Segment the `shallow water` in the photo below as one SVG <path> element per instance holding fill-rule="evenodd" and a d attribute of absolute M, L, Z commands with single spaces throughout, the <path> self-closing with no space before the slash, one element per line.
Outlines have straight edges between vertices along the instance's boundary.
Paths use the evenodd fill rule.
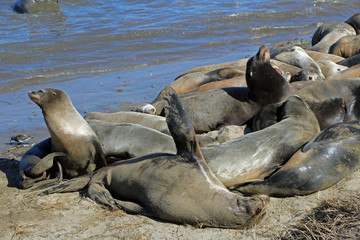
<path fill-rule="evenodd" d="M 112 111 L 125 109 L 127 104 L 138 104 L 153 100 L 161 89 L 175 79 L 179 74 L 199 65 L 205 65 L 235 60 L 254 55 L 262 43 L 269 46 L 297 38 L 304 38 L 310 40 L 318 25 L 323 22 L 345 21 L 360 9 L 359 0 L 337 1 L 204 1 L 180 1 L 111 1 L 59 0 L 59 5 L 42 7 L 37 14 L 16 14 L 10 7 L 13 1 L 0 1 L 0 106 L 1 110 L 0 145 L 2 149 L 13 134 L 28 133 L 42 138 L 48 133 L 40 110 L 27 96 L 27 91 L 50 87 L 63 89 L 68 93 L 78 111 L 83 114 L 87 111 Z"/>

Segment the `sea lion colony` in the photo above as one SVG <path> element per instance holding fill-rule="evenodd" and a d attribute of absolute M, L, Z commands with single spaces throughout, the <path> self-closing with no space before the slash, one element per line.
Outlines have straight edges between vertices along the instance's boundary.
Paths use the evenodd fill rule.
<path fill-rule="evenodd" d="M 119 208 L 131 213 L 141 214 L 175 222 L 200 226 L 231 228 L 247 227 L 259 221 L 269 203 L 269 196 L 280 197 L 311 194 L 329 187 L 340 181 L 360 167 L 360 151 L 358 147 L 360 136 L 360 63 L 356 34 L 359 34 L 360 14 L 356 14 L 345 22 L 322 24 L 314 34 L 311 47 L 306 49 L 288 44 L 281 44 L 269 49 L 262 45 L 255 56 L 233 62 L 197 67 L 181 75 L 161 92 L 153 103 L 141 105 L 137 110 L 146 112 L 150 108 L 150 114 L 129 112 L 106 113 L 89 113 L 85 119 L 76 111 L 66 93 L 58 89 L 47 89 L 30 92 L 29 96 L 42 110 L 51 138 L 45 140 L 26 152 L 21 161 L 19 170 L 20 188 L 39 189 L 54 185 L 40 194 L 85 190 L 87 196 L 99 203 L 114 208 Z M 231 125 L 244 125 L 244 134 L 227 137 L 225 142 L 220 141 L 219 129 Z M 60 183 L 63 177 L 71 180 Z"/>

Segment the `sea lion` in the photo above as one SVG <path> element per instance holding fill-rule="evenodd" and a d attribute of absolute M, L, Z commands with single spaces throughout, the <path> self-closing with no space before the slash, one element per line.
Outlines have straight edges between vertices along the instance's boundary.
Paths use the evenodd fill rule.
<path fill-rule="evenodd" d="M 181 95 L 181 99 L 191 118 L 196 131 L 199 133 L 211 131 L 223 125 L 243 125 L 257 113 L 264 105 L 272 103 L 282 102 L 286 100 L 290 94 L 290 88 L 288 82 L 274 69 L 270 63 L 270 55 L 269 51 L 265 46 L 261 46 L 257 54 L 248 60 L 246 72 L 246 81 L 249 88 L 239 88 L 237 87 L 218 89 L 206 92 L 192 93 Z M 153 104 L 159 113 L 161 112 L 164 104 L 163 100 Z"/>
<path fill-rule="evenodd" d="M 179 95 L 187 93 L 200 86 L 204 84 L 231 78 L 238 76 L 245 75 L 244 71 L 237 68 L 222 68 L 218 69 L 208 72 L 194 72 L 182 75 L 175 79 L 170 85 L 177 93 Z M 158 95 L 155 101 L 161 101 L 165 93 L 164 88 Z"/>
<path fill-rule="evenodd" d="M 291 157 L 291 155 L 299 149 L 304 144 L 314 137 L 320 130 L 318 122 L 314 114 L 306 103 L 300 98 L 296 96 L 291 96 L 284 104 L 281 121 L 260 131 L 250 133 L 239 138 L 234 139 L 223 144 L 201 149 L 204 157 L 210 168 L 218 179 L 228 188 L 235 186 L 239 183 L 246 180 L 255 179 L 265 174 L 269 174 Z"/>
<path fill-rule="evenodd" d="M 339 80 L 353 78 L 359 78 L 360 76 L 360 64 L 357 64 L 345 70 L 339 72 L 330 76 L 327 80 Z"/>
<path fill-rule="evenodd" d="M 360 137 L 360 125 L 358 121 L 355 122 L 341 123 L 336 124 L 322 131 L 293 155 L 284 165 L 281 169 L 270 176 L 263 181 L 256 181 L 240 184 L 235 188 L 243 194 L 264 194 L 275 197 L 291 197 L 297 195 L 307 195 L 331 187 L 355 171 L 360 168 L 360 153 L 359 149 Z"/>
<path fill-rule="evenodd" d="M 176 153 L 176 148 L 173 140 L 171 136 L 160 132 L 142 125 L 130 123 L 116 123 L 97 120 L 88 120 L 89 124 L 96 134 L 101 144 L 103 151 L 108 162 L 111 162 L 115 160 L 120 160 L 143 156 L 144 155 L 161 152 L 166 153 Z M 112 161 L 108 158 L 114 159 Z"/>
<path fill-rule="evenodd" d="M 129 123 L 138 124 L 146 127 L 151 128 L 166 134 L 170 134 L 166 123 L 166 119 L 164 117 L 155 115 L 147 114 L 143 114 L 139 112 L 134 112 L 120 111 L 118 112 L 109 113 L 91 112 L 86 114 L 85 118 L 88 122 L 88 120 L 99 120 L 114 123 Z"/>
<path fill-rule="evenodd" d="M 292 47 L 273 48 L 271 52 L 271 58 L 296 66 L 302 69 L 308 69 L 312 67 L 316 70 L 318 75 L 323 79 L 324 79 L 324 77 L 319 66 L 316 63 L 305 51 L 305 50 L 300 47 L 296 46 L 290 46 Z"/>
<path fill-rule="evenodd" d="M 177 147 L 177 154 L 154 154 L 115 163 L 111 166 L 100 169 L 92 176 L 85 194 L 98 203 L 114 208 L 121 208 L 130 213 L 141 214 L 169 221 L 197 226 L 227 228 L 241 228 L 258 221 L 269 202 L 269 197 L 260 195 L 256 197 L 246 198 L 228 191 L 214 175 L 208 167 L 202 156 L 190 118 L 175 91 L 168 86 L 165 90 L 164 99 L 167 103 L 165 107 L 165 113 L 169 129 Z M 75 188 L 70 183 L 49 190 L 43 193 L 62 192 L 69 188 L 72 192 Z M 85 181 L 80 187 L 87 185 Z M 124 201 L 116 198 L 126 199 Z"/>
<path fill-rule="evenodd" d="M 338 64 L 349 67 L 359 64 L 360 64 L 360 53 L 358 54 L 356 54 L 351 57 L 350 57 L 346 59 L 344 59 L 336 63 Z"/>
<path fill-rule="evenodd" d="M 304 69 L 302 70 L 295 74 L 296 75 L 291 76 L 289 83 L 290 81 L 290 83 L 298 81 L 322 81 L 324 76 L 319 74 L 318 70 L 313 67 L 308 67 L 310 68 Z"/>
<path fill-rule="evenodd" d="M 346 23 L 342 22 L 337 22 L 339 23 L 325 23 L 318 28 L 314 34 L 312 40 L 312 47 L 308 49 L 311 50 L 325 53 L 329 53 L 329 50 L 331 46 L 335 43 L 341 38 L 345 36 L 353 35 L 357 35 L 353 27 Z"/>
<path fill-rule="evenodd" d="M 106 161 L 99 141 L 97 136 L 86 121 L 74 107 L 68 95 L 63 91 L 59 89 L 48 88 L 37 91 L 32 91 L 28 93 L 31 100 L 39 106 L 42 110 L 45 121 L 51 137 L 51 152 L 59 152 L 66 153 L 67 157 L 59 157 L 58 161 L 63 168 L 64 176 L 66 178 L 71 178 L 86 174 L 93 172 L 97 168 L 106 166 Z"/>
<path fill-rule="evenodd" d="M 58 0 L 17 0 L 12 6 L 12 7 L 15 12 L 23 14 L 24 13 L 31 13 L 39 11 L 35 8 L 37 8 L 39 4 L 49 4 L 58 3 Z"/>
<path fill-rule="evenodd" d="M 57 157 L 66 157 L 66 154 L 61 152 L 51 152 L 51 138 L 49 138 L 37 144 L 33 147 L 27 151 L 25 153 L 22 157 L 19 166 L 19 187 L 23 189 L 29 188 L 33 186 L 36 182 L 44 180 L 49 177 L 46 172 L 53 167 L 54 162 L 58 163 L 56 160 Z M 59 180 L 63 179 L 62 178 L 62 172 L 59 173 Z"/>
<path fill-rule="evenodd" d="M 347 69 L 348 67 L 338 64 L 330 60 L 318 60 L 317 63 L 321 69 L 324 76 L 325 76 L 325 80 L 326 79 L 332 75 L 337 74 L 337 73 Z"/>
<path fill-rule="evenodd" d="M 352 26 L 355 30 L 357 35 L 360 34 L 360 13 L 357 13 L 355 14 L 347 20 L 344 22 Z"/>
<path fill-rule="evenodd" d="M 346 58 L 348 58 L 356 54 L 360 53 L 360 35 L 354 35 L 356 36 L 350 35 L 352 36 L 345 36 L 341 38 L 329 48 L 329 53 L 337 55 Z"/>
<path fill-rule="evenodd" d="M 344 58 L 333 54 L 325 53 L 314 51 L 308 49 L 304 49 L 307 54 L 316 62 L 318 62 L 320 60 L 329 60 L 335 62 L 335 63 L 340 61 L 344 60 Z"/>
<path fill-rule="evenodd" d="M 331 118 L 342 119 L 344 122 L 356 120 L 360 120 L 360 79 L 343 79 L 341 80 L 333 80 L 309 82 L 310 83 L 299 90 L 293 90 L 292 93 L 300 96 L 310 107 L 314 112 L 320 123 L 332 122 Z M 329 110 L 322 110 L 327 106 L 332 106 L 335 110 L 327 109 Z M 324 107 L 314 107 L 314 105 L 325 103 Z M 336 99 L 333 103 L 332 100 Z"/>

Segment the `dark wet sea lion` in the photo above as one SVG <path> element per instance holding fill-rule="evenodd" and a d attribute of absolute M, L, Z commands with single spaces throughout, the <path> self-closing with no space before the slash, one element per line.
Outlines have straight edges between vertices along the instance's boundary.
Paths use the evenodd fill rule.
<path fill-rule="evenodd" d="M 36 103 L 42 110 L 45 121 L 51 137 L 51 152 L 62 152 L 67 154 L 67 157 L 59 157 L 58 162 L 62 165 L 65 178 L 71 178 L 90 173 L 99 167 L 106 166 L 105 158 L 97 136 L 83 117 L 78 112 L 74 107 L 69 97 L 63 90 L 49 88 L 37 91 L 33 91 L 28 94 L 32 101 Z"/>
<path fill-rule="evenodd" d="M 23 14 L 24 13 L 29 13 L 36 12 L 36 8 L 35 10 L 37 4 L 50 3 L 58 3 L 58 0 L 17 0 L 12 6 L 12 7 L 15 12 Z"/>
<path fill-rule="evenodd" d="M 115 208 L 119 207 L 130 213 L 141 214 L 179 223 L 190 224 L 196 226 L 228 228 L 241 228 L 258 221 L 269 201 L 268 196 L 259 196 L 251 198 L 246 198 L 228 191 L 211 172 L 202 156 L 191 121 L 174 90 L 168 87 L 165 96 L 166 105 L 165 109 L 168 126 L 177 147 L 177 154 L 153 154 L 134 159 L 118 162 L 111 166 L 100 169 L 92 176 L 87 189 L 87 196 L 97 202 L 107 206 Z M 64 191 L 68 188 L 74 190 L 71 184 L 65 184 L 44 193 L 56 191 Z M 125 200 L 120 200 L 113 197 L 114 196 Z M 86 182 L 79 185 L 85 186 Z M 60 189 L 63 185 L 66 189 Z"/>
<path fill-rule="evenodd" d="M 238 88 L 238 87 L 218 89 L 206 92 L 184 94 L 180 96 L 183 103 L 193 122 L 196 132 L 207 132 L 215 129 L 222 125 L 242 125 L 258 113 L 265 104 L 281 102 L 285 101 L 290 94 L 290 88 L 288 82 L 274 69 L 270 63 L 270 53 L 266 47 L 262 45 L 256 55 L 248 60 L 246 72 L 246 79 L 248 88 Z M 163 107 L 164 101 L 153 103 L 159 113 Z"/>
<path fill-rule="evenodd" d="M 355 30 L 357 35 L 360 34 L 360 13 L 357 13 L 355 14 L 347 20 L 344 22 L 352 26 Z"/>
<path fill-rule="evenodd" d="M 293 90 L 293 94 L 297 94 L 310 105 L 311 109 L 313 104 L 320 103 L 327 100 L 336 99 L 341 99 L 344 112 L 343 121 L 347 121 L 360 120 L 360 79 L 343 79 L 341 80 L 332 80 L 311 82 L 299 90 Z M 317 115 L 317 117 L 328 118 L 328 114 L 333 115 L 333 114 L 330 110 L 327 114 L 324 112 L 325 115 L 321 116 L 321 114 Z M 341 110 L 339 110 L 339 114 L 343 114 Z M 320 118 L 319 121 L 323 121 Z"/>
<path fill-rule="evenodd" d="M 358 54 L 356 54 L 351 57 L 342 60 L 337 62 L 337 64 L 338 64 L 349 67 L 359 64 L 360 64 L 360 53 Z"/>
<path fill-rule="evenodd" d="M 337 55 L 346 58 L 348 58 L 359 53 L 360 53 L 360 35 L 354 35 L 356 36 L 350 35 L 352 36 L 345 36 L 340 39 L 330 47 L 329 52 L 329 53 Z"/>
<path fill-rule="evenodd" d="M 318 28 L 314 34 L 312 40 L 312 47 L 308 49 L 311 50 L 325 53 L 329 53 L 329 50 L 331 46 L 335 43 L 341 38 L 345 36 L 353 35 L 357 35 L 353 27 L 346 23 L 342 22 L 337 22 L 339 23 L 325 23 Z"/>
<path fill-rule="evenodd" d="M 263 130 L 247 134 L 241 137 L 229 141 L 223 144 L 200 149 L 206 161 L 212 171 L 226 187 L 230 188 L 243 181 L 259 178 L 259 177 L 272 172 L 279 166 L 289 159 L 293 153 L 297 151 L 300 147 L 314 137 L 320 131 L 317 119 L 306 103 L 297 96 L 291 96 L 284 104 L 281 121 Z"/>
<path fill-rule="evenodd" d="M 352 122 L 336 124 L 324 130 L 292 156 L 284 166 L 264 181 L 257 181 L 240 184 L 237 189 L 244 194 L 265 194 L 276 197 L 289 197 L 297 195 L 307 195 L 330 187 L 347 177 L 360 167 L 360 153 L 359 149 L 360 137 L 360 125 L 357 120 L 356 122 Z"/>

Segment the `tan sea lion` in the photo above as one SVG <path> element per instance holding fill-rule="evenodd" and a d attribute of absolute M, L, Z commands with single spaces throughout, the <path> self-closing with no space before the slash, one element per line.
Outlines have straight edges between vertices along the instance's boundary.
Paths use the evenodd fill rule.
<path fill-rule="evenodd" d="M 58 161 L 63 168 L 64 176 L 66 178 L 71 178 L 86 174 L 93 172 L 97 168 L 106 166 L 106 161 L 100 144 L 97 136 L 90 126 L 74 107 L 69 97 L 63 90 L 49 88 L 36 91 L 32 91 L 28 94 L 32 101 L 36 103 L 42 110 L 45 121 L 51 137 L 51 152 L 61 152 L 67 154 L 67 157 L 59 157 Z"/>
<path fill-rule="evenodd" d="M 268 49 L 262 45 L 256 55 L 247 61 L 246 78 L 248 88 L 239 88 L 237 87 L 218 89 L 206 92 L 193 93 L 185 94 L 180 97 L 192 120 L 196 131 L 198 133 L 211 131 L 223 125 L 242 125 L 250 119 L 265 105 L 271 103 L 282 102 L 286 100 L 290 94 L 290 88 L 288 82 L 274 69 L 270 63 L 270 54 Z M 160 101 L 153 104 L 159 113 L 161 112 L 165 102 Z"/>
<path fill-rule="evenodd" d="M 223 144 L 200 149 L 208 165 L 215 175 L 226 187 L 230 188 L 243 181 L 260 178 L 259 177 L 272 172 L 278 167 L 290 158 L 293 153 L 297 151 L 300 147 L 314 137 L 320 130 L 318 122 L 315 116 L 306 103 L 300 98 L 296 96 L 291 96 L 284 104 L 281 121 L 260 131 L 250 133 L 239 138 L 233 139 Z"/>
<path fill-rule="evenodd" d="M 354 35 L 356 36 L 350 35 L 352 36 L 345 36 L 341 38 L 329 48 L 329 53 L 337 55 L 346 58 L 348 58 L 356 54 L 360 53 L 360 35 Z"/>
<path fill-rule="evenodd" d="M 91 112 L 86 114 L 85 119 L 88 120 L 99 120 L 114 123 L 129 123 L 138 124 L 146 127 L 151 128 L 166 134 L 170 134 L 166 123 L 166 119 L 164 117 L 155 115 L 144 114 L 137 112 L 120 111 L 118 112 L 109 113 Z"/>
<path fill-rule="evenodd" d="M 92 176 L 86 191 L 86 195 L 98 203 L 114 208 L 120 208 L 130 213 L 141 214 L 169 221 L 203 227 L 240 228 L 251 225 L 259 220 L 269 202 L 269 197 L 260 195 L 252 198 L 244 198 L 240 195 L 229 192 L 211 172 L 202 156 L 190 118 L 175 91 L 169 87 L 165 89 L 165 113 L 169 129 L 174 139 L 177 149 L 177 154 L 154 154 L 115 163 L 114 165 L 100 169 Z M 84 187 L 88 182 L 80 180 L 80 185 L 73 181 L 49 190 L 44 193 L 60 192 L 77 189 L 73 185 L 79 188 Z"/>
<path fill-rule="evenodd" d="M 339 72 L 330 76 L 327 80 L 338 80 L 354 78 L 359 78 L 360 76 L 360 64 L 357 64 L 345 70 Z"/>
<path fill-rule="evenodd" d="M 289 83 L 300 81 L 319 81 L 324 80 L 321 78 L 325 76 L 322 75 L 321 77 L 320 75 L 318 71 L 318 70 L 313 67 L 308 67 L 310 68 L 304 69 L 302 70 L 295 74 L 296 75 L 291 76 Z"/>
<path fill-rule="evenodd" d="M 317 63 L 321 69 L 324 76 L 325 76 L 325 80 L 326 79 L 332 75 L 334 75 L 342 71 L 347 69 L 348 67 L 338 64 L 330 60 L 318 60 Z"/>
<path fill-rule="evenodd" d="M 329 50 L 331 46 L 335 43 L 341 38 L 345 36 L 353 35 L 357 35 L 353 27 L 346 23 L 342 22 L 337 22 L 339 23 L 325 23 L 318 28 L 314 34 L 312 40 L 312 47 L 308 49 L 311 50 L 325 53 L 329 53 Z"/>
<path fill-rule="evenodd" d="M 344 58 L 333 54 L 325 53 L 314 51 L 308 49 L 304 49 L 307 54 L 316 62 L 318 62 L 320 60 L 329 60 L 335 62 L 335 63 L 340 61 L 344 60 Z"/>
<path fill-rule="evenodd" d="M 264 180 L 252 181 L 239 184 L 237 190 L 247 195 L 258 194 L 264 194 L 276 197 L 291 197 L 297 195 L 306 195 L 323 190 L 332 186 L 348 176 L 360 167 L 360 153 L 359 149 L 360 137 L 360 125 L 358 121 L 353 122 L 343 123 L 336 124 L 324 130 L 295 153 L 279 170 Z"/>

